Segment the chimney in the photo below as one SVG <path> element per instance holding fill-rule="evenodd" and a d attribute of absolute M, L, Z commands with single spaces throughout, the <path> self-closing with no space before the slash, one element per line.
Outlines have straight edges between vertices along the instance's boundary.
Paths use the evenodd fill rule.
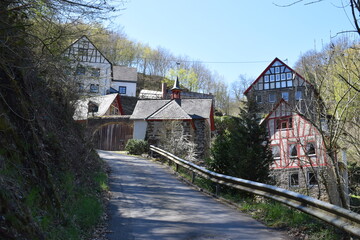
<path fill-rule="evenodd" d="M 162 99 L 166 99 L 167 97 L 167 84 L 166 83 L 162 83 Z"/>
<path fill-rule="evenodd" d="M 178 77 L 177 77 L 174 84 L 173 88 L 171 89 L 172 93 L 171 95 L 171 99 L 178 99 L 182 98 L 180 96 L 180 94 L 182 90 L 180 87 L 179 81 Z"/>

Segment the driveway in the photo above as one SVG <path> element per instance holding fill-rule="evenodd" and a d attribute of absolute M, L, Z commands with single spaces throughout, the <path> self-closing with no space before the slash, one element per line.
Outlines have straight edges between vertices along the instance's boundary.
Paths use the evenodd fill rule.
<path fill-rule="evenodd" d="M 112 196 L 109 205 L 109 233 L 107 237 L 111 240 L 128 240 L 132 239 L 151 240 L 205 240 L 210 239 L 214 240 L 247 239 L 290 239 L 279 232 L 270 229 L 248 216 L 184 184 L 173 175 L 167 167 L 145 159 L 104 151 L 99 151 L 99 155 L 108 163 L 112 171 L 110 175 L 110 188 Z"/>

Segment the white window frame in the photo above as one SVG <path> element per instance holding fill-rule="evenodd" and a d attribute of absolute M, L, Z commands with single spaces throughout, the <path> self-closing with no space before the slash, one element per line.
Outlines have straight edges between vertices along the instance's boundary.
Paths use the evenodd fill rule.
<path fill-rule="evenodd" d="M 286 75 L 287 74 L 283 73 L 281 75 L 281 80 L 286 80 Z"/>
<path fill-rule="evenodd" d="M 284 99 L 286 101 L 290 100 L 289 99 L 289 92 L 283 92 L 281 93 L 282 99 Z M 284 97 L 286 94 L 286 98 Z"/>
<path fill-rule="evenodd" d="M 293 79 L 292 73 L 287 73 L 287 78 L 286 76 L 287 80 Z"/>
<path fill-rule="evenodd" d="M 127 90 L 126 86 L 119 86 L 119 94 L 126 94 Z M 121 89 L 126 90 L 124 92 L 122 91 L 121 90 Z"/>

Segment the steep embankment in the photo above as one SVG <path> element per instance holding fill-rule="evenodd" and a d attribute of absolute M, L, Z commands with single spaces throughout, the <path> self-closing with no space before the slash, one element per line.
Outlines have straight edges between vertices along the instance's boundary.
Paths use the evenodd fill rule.
<path fill-rule="evenodd" d="M 12 68 L 13 79 L 3 68 L 0 72 L 1 83 L 0 88 L 0 239 L 75 239 L 84 234 L 88 233 L 101 214 L 101 205 L 98 199 L 101 190 L 99 184 L 107 178 L 102 172 L 102 167 L 97 155 L 85 140 L 81 128 L 72 120 L 71 111 L 60 92 L 50 90 L 44 80 L 37 76 L 35 72 L 24 74 L 17 68 Z"/>
<path fill-rule="evenodd" d="M 100 200 L 101 184 L 107 179 L 102 170 L 102 164 L 96 153 L 84 139 L 82 128 L 73 121 L 69 98 L 73 93 L 64 91 L 65 87 L 53 71 L 48 61 L 35 60 L 34 54 L 27 47 L 26 37 L 18 30 L 14 30 L 16 25 L 11 24 L 0 29 L 0 239 L 78 239 L 82 236 L 89 235 L 93 226 L 98 220 L 102 212 Z M 11 22 L 11 16 L 6 20 L 4 15 L 0 13 L 0 23 Z"/>

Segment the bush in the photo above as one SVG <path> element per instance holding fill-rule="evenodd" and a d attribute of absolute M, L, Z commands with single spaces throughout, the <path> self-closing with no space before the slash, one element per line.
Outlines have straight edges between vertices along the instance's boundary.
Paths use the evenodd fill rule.
<path fill-rule="evenodd" d="M 140 155 L 149 151 L 149 145 L 147 141 L 143 140 L 134 139 L 130 139 L 127 143 L 125 147 L 125 150 L 130 154 L 136 155 Z"/>

